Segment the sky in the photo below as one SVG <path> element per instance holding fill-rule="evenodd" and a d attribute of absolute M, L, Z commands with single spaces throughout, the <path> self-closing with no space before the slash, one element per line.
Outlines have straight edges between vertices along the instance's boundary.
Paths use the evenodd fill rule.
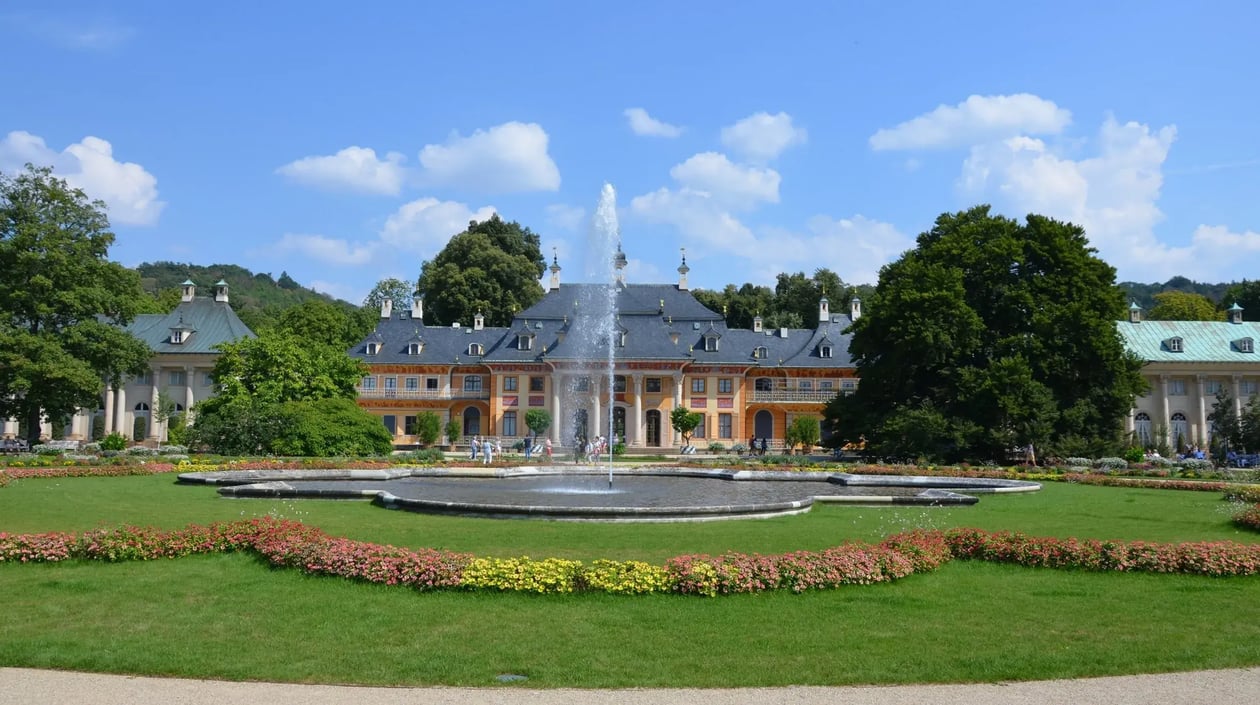
<path fill-rule="evenodd" d="M 984 203 L 1013 218 L 1038 213 L 1079 224 L 1121 281 L 1162 282 L 1175 275 L 1211 282 L 1256 278 L 1260 268 L 1260 47 L 1260 4 L 1248 2 L 758 2 L 376 2 L 76 2 L 8 0 L 0 5 L 0 65 L 7 67 L 0 99 L 0 170 L 13 175 L 27 162 L 52 166 L 56 174 L 107 205 L 116 240 L 109 257 L 129 266 L 156 261 L 236 264 L 297 282 L 356 303 L 387 276 L 412 281 L 453 235 L 496 212 L 539 233 L 545 258 L 557 257 L 565 282 L 591 281 L 582 264 L 603 185 L 614 186 L 628 282 L 672 283 L 685 253 L 691 288 L 774 283 L 777 274 L 829 268 L 850 283 L 875 283 L 881 266 L 898 258 L 939 215 Z"/>

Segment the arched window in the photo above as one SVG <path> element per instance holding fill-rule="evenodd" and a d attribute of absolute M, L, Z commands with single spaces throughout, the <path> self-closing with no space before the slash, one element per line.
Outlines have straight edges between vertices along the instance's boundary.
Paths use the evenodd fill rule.
<path fill-rule="evenodd" d="M 1172 441 L 1175 449 L 1180 452 L 1186 446 L 1192 443 L 1192 439 L 1189 439 L 1187 418 L 1185 414 L 1181 412 L 1172 413 L 1170 428 Z"/>
<path fill-rule="evenodd" d="M 477 356 L 484 355 L 484 350 L 482 345 L 477 343 L 470 343 L 467 349 L 467 354 Z"/>
<path fill-rule="evenodd" d="M 763 359 L 767 358 L 768 354 L 768 349 L 764 346 L 757 346 L 754 351 L 754 359 Z"/>

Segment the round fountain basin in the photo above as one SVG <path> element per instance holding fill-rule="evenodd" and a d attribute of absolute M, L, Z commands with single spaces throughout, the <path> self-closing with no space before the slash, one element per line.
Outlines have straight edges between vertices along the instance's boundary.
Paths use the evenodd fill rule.
<path fill-rule="evenodd" d="M 218 492 L 227 497 L 276 497 L 342 499 L 369 499 L 383 507 L 428 513 L 501 518 L 527 518 L 579 521 L 700 521 L 781 516 L 807 512 L 816 501 L 874 505 L 966 505 L 978 502 L 977 493 L 1036 491 L 1041 485 L 1023 481 L 913 476 L 868 476 L 852 474 L 651 468 L 614 472 L 610 486 L 608 471 L 551 467 L 528 467 L 488 471 L 471 468 L 405 468 L 376 471 L 340 470 L 210 472 L 181 474 L 180 482 L 224 485 Z"/>

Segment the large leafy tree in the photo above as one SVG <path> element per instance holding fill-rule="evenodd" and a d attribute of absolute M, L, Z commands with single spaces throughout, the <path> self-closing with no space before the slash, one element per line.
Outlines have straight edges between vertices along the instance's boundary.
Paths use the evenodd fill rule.
<path fill-rule="evenodd" d="M 469 324 L 476 313 L 484 314 L 486 325 L 507 326 L 515 313 L 532 305 L 542 298 L 544 292 L 538 282 L 544 271 L 545 261 L 541 253 L 539 236 L 517 222 L 504 221 L 496 214 L 481 223 L 473 221 L 465 232 L 455 235 L 434 259 L 423 263 L 416 290 L 425 299 L 425 319 L 436 325 L 448 325 L 457 321 Z"/>
<path fill-rule="evenodd" d="M 1260 320 L 1260 280 L 1245 280 L 1241 282 L 1229 285 L 1224 294 L 1221 301 L 1222 308 L 1227 309 L 1236 303 L 1243 308 L 1243 315 L 1244 319 L 1253 321 Z"/>
<path fill-rule="evenodd" d="M 1209 298 L 1201 294 L 1172 290 L 1155 294 L 1153 297 L 1155 304 L 1146 317 L 1151 320 L 1217 321 L 1224 320 L 1225 316 Z"/>
<path fill-rule="evenodd" d="M 28 166 L 16 176 L 0 174 L 0 418 L 15 417 L 24 420 L 28 442 L 39 440 L 41 416 L 60 422 L 82 407 L 96 408 L 105 382 L 120 383 L 125 376 L 143 372 L 152 353 L 146 345 L 120 327 L 132 320 L 143 297 L 138 274 L 106 259 L 113 237 L 102 201 L 90 201 L 82 191 L 53 176 L 50 168 Z"/>
<path fill-rule="evenodd" d="M 862 383 L 855 395 L 834 399 L 825 410 L 834 443 L 856 442 L 864 437 L 872 454 L 947 460 L 1004 460 L 1013 448 L 1033 443 L 1051 452 L 1109 449 L 1119 442 L 1123 418 L 1144 386 L 1140 373 L 1141 361 L 1126 351 L 1115 328 L 1125 309 L 1125 298 L 1115 284 L 1115 270 L 1096 256 L 1081 227 L 1030 214 L 1023 223 L 991 214 L 985 205 L 967 211 L 939 216 L 933 228 L 918 237 L 917 247 L 884 268 L 863 317 L 854 324 L 851 349 Z"/>
<path fill-rule="evenodd" d="M 410 308 L 413 289 L 411 284 L 400 279 L 394 278 L 386 278 L 378 282 L 364 300 L 363 307 L 379 313 L 381 304 L 386 298 L 390 299 L 395 310 Z"/>
<path fill-rule="evenodd" d="M 318 299 L 310 299 L 281 312 L 275 330 L 311 343 L 329 346 L 344 351 L 363 339 L 372 329 L 378 317 L 378 312 L 367 309 L 351 309 Z"/>

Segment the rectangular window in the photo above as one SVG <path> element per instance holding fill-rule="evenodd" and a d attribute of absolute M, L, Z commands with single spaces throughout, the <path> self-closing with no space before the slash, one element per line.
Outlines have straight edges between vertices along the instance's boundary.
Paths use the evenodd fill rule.
<path fill-rule="evenodd" d="M 662 389 L 662 380 L 658 377 L 649 377 L 645 379 L 645 389 L 646 393 L 661 393 Z"/>
<path fill-rule="evenodd" d="M 503 391 L 508 392 L 514 392 L 518 390 L 518 378 L 514 376 L 508 376 L 503 378 Z"/>
<path fill-rule="evenodd" d="M 417 434 L 417 416 L 404 416 L 404 431 L 405 435 L 411 435 L 413 436 Z"/>
<path fill-rule="evenodd" d="M 1260 382 L 1253 380 L 1241 381 L 1240 386 L 1240 396 L 1255 396 L 1260 390 Z"/>
<path fill-rule="evenodd" d="M 417 392 L 419 389 L 419 379 L 416 377 L 406 377 L 405 380 L 405 390 L 409 392 Z"/>
<path fill-rule="evenodd" d="M 535 376 L 537 377 L 530 377 L 529 382 L 529 391 L 532 392 L 540 393 L 545 391 L 545 377 Z"/>
<path fill-rule="evenodd" d="M 187 378 L 185 371 L 170 371 L 168 378 L 168 386 L 185 386 Z"/>
<path fill-rule="evenodd" d="M 831 380 L 823 380 L 819 382 L 819 389 L 822 390 L 829 391 L 834 389 L 834 382 Z"/>
<path fill-rule="evenodd" d="M 361 383 L 361 387 L 364 391 L 375 390 L 376 388 L 376 378 L 372 376 L 368 376 L 363 378 Z"/>
<path fill-rule="evenodd" d="M 718 434 L 720 438 L 727 439 L 732 438 L 732 414 L 723 413 L 718 415 L 719 417 L 719 423 Z"/>
<path fill-rule="evenodd" d="M 387 429 L 391 436 L 396 435 L 396 415 L 383 415 L 383 422 L 386 429 Z"/>
<path fill-rule="evenodd" d="M 203 373 L 202 378 L 202 387 L 212 387 L 214 384 L 214 379 L 212 374 L 208 373 Z"/>
<path fill-rule="evenodd" d="M 580 377 L 575 379 L 574 379 L 572 383 L 574 391 L 581 392 L 587 392 L 590 388 L 590 379 L 587 377 Z"/>
<path fill-rule="evenodd" d="M 502 431 L 502 435 L 513 437 L 517 435 L 517 412 L 513 411 L 505 411 L 503 414 Z"/>
<path fill-rule="evenodd" d="M 428 391 L 439 391 L 439 379 L 435 377 L 426 377 L 425 380 L 425 389 Z"/>
<path fill-rule="evenodd" d="M 693 432 L 693 439 L 702 439 L 706 437 L 705 429 L 707 420 L 706 416 L 702 414 L 700 422 Z"/>
<path fill-rule="evenodd" d="M 384 377 L 384 389 L 386 397 L 396 397 L 397 387 L 397 377 Z"/>
<path fill-rule="evenodd" d="M 694 394 L 701 394 L 705 393 L 706 385 L 706 378 L 693 378 L 691 381 L 691 392 Z"/>
<path fill-rule="evenodd" d="M 463 386 L 464 392 L 478 392 L 482 391 L 482 378 L 479 376 L 470 376 L 464 376 Z"/>
<path fill-rule="evenodd" d="M 813 390 L 813 380 L 800 380 L 798 383 L 798 389 L 803 390 Z"/>
<path fill-rule="evenodd" d="M 1204 390 L 1205 394 L 1214 396 L 1223 389 L 1223 382 L 1216 380 L 1207 380 L 1204 385 Z"/>
<path fill-rule="evenodd" d="M 621 375 L 614 376 L 614 393 L 626 393 L 626 377 Z"/>
<path fill-rule="evenodd" d="M 841 380 L 841 388 L 845 390 L 851 390 L 856 389 L 856 380 L 846 380 Z"/>
<path fill-rule="evenodd" d="M 152 384 L 152 374 L 149 370 L 143 373 L 143 374 L 135 376 L 133 379 L 136 384 L 143 384 L 145 385 Z"/>
<path fill-rule="evenodd" d="M 1182 396 L 1186 395 L 1186 387 L 1185 380 L 1169 380 L 1168 385 L 1168 392 L 1170 396 Z"/>
<path fill-rule="evenodd" d="M 718 394 L 729 394 L 733 393 L 733 381 L 729 378 L 718 378 Z"/>

